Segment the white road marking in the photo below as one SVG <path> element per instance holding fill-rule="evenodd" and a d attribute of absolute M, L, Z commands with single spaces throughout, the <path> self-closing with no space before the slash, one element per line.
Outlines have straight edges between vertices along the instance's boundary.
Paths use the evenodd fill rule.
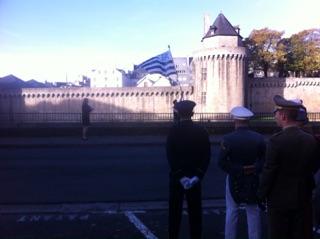
<path fill-rule="evenodd" d="M 30 216 L 26 215 L 20 216 L 17 220 L 18 223 L 31 222 L 37 222 L 44 221 L 46 222 L 54 220 L 55 221 L 62 221 L 66 220 L 71 221 L 78 220 L 85 221 L 89 219 L 89 215 L 87 214 L 83 215 L 70 214 L 66 215 L 32 215 Z"/>
<path fill-rule="evenodd" d="M 26 220 L 26 216 L 22 216 L 16 221 L 19 222 L 25 222 Z"/>
<path fill-rule="evenodd" d="M 107 210 L 103 212 L 106 214 L 117 214 L 117 211 L 115 210 Z"/>
<path fill-rule="evenodd" d="M 205 215 L 209 215 L 210 214 L 207 210 L 203 210 L 203 214 Z"/>
<path fill-rule="evenodd" d="M 71 221 L 75 220 L 77 216 L 78 215 L 67 215 L 68 219 Z"/>
<path fill-rule="evenodd" d="M 220 215 L 221 213 L 219 209 L 213 209 L 212 212 L 217 215 Z"/>
<path fill-rule="evenodd" d="M 84 221 L 89 219 L 89 215 L 82 215 L 84 216 L 80 216 L 79 219 L 83 221 Z"/>
<path fill-rule="evenodd" d="M 136 214 L 142 214 L 147 212 L 144 210 L 132 210 L 134 211 L 129 211 Z"/>
<path fill-rule="evenodd" d="M 51 215 L 45 215 L 44 217 L 43 215 L 43 220 L 46 221 L 48 221 L 54 217 Z"/>
<path fill-rule="evenodd" d="M 42 216 L 33 215 L 35 216 L 31 216 L 29 220 L 30 222 L 34 222 L 35 221 L 36 222 L 40 221 L 41 217 Z"/>
<path fill-rule="evenodd" d="M 146 239 L 158 239 L 141 221 L 130 211 L 126 211 L 125 214 L 128 218 L 130 222 L 134 224 L 137 229 L 143 234 Z"/>

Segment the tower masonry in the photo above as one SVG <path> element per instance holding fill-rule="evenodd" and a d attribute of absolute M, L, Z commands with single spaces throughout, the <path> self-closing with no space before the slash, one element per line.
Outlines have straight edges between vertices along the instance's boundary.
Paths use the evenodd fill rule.
<path fill-rule="evenodd" d="M 211 26 L 206 34 L 202 39 L 200 48 L 193 53 L 193 59 L 192 66 L 195 91 L 195 100 L 198 104 L 197 111 L 199 112 L 222 113 L 228 113 L 233 106 L 244 106 L 245 102 L 246 54 L 246 49 L 243 45 L 242 38 L 239 33 L 239 27 L 233 27 L 222 13 L 220 13 Z"/>

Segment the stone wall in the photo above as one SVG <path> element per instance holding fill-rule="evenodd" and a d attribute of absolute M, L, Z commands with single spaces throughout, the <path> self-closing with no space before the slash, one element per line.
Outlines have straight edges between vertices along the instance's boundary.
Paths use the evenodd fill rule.
<path fill-rule="evenodd" d="M 172 100 L 183 98 L 197 101 L 196 112 L 219 113 L 219 106 L 228 104 L 228 107 L 233 106 L 231 98 L 237 99 L 241 93 L 241 88 L 239 85 L 239 95 L 225 95 L 225 89 L 221 92 L 212 92 L 215 101 L 206 102 L 206 105 L 201 104 L 201 84 L 197 86 L 200 88 L 188 87 L 177 87 L 123 88 L 47 88 L 31 89 L 9 90 L 0 90 L 0 113 L 52 113 L 56 112 L 67 113 L 80 113 L 82 101 L 85 97 L 89 98 L 90 103 L 94 108 L 96 113 L 121 113 L 128 112 L 161 113 L 172 113 Z M 269 112 L 274 109 L 273 96 L 278 94 L 290 99 L 297 98 L 302 99 L 309 112 L 320 112 L 320 78 L 269 78 L 265 79 L 248 79 L 245 90 L 247 106 L 255 112 Z M 215 76 L 215 68 L 208 67 L 208 74 Z M 219 83 L 218 71 L 217 76 L 213 78 L 213 82 Z M 216 61 L 209 64 L 223 64 Z M 197 63 L 200 67 L 201 59 Z M 207 84 L 207 81 L 202 84 Z"/>
<path fill-rule="evenodd" d="M 246 90 L 247 94 L 247 98 L 248 106 L 255 112 L 269 112 L 274 109 L 273 98 L 275 94 L 281 95 L 288 99 L 292 99 L 297 98 L 302 99 L 304 104 L 307 108 L 309 112 L 320 112 L 320 78 L 266 78 L 261 79 L 248 79 L 248 86 Z"/>
<path fill-rule="evenodd" d="M 34 112 L 39 113 L 55 112 L 70 113 L 77 113 L 81 112 L 81 106 L 84 98 L 89 98 L 89 104 L 94 108 L 94 112 L 99 113 L 106 113 L 110 112 L 114 113 L 139 112 L 172 113 L 172 103 L 174 99 L 179 99 L 182 97 L 185 99 L 193 99 L 193 87 L 164 87 L 138 88 L 128 87 L 126 88 L 45 88 L 33 89 L 7 90 L 0 90 L 0 113 L 30 113 Z"/>

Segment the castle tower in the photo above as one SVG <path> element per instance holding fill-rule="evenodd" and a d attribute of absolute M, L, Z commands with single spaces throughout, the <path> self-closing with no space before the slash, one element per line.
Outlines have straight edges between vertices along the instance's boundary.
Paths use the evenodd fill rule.
<path fill-rule="evenodd" d="M 207 33 L 202 39 L 200 49 L 194 52 L 192 66 L 195 91 L 195 100 L 198 104 L 197 108 L 197 112 L 219 113 L 224 113 L 229 112 L 232 107 L 237 106 L 243 106 L 245 103 L 245 80 L 246 74 L 245 72 L 246 66 L 245 62 L 246 58 L 246 50 L 242 43 L 242 38 L 239 33 L 239 27 L 233 27 L 221 12 L 210 27 Z"/>

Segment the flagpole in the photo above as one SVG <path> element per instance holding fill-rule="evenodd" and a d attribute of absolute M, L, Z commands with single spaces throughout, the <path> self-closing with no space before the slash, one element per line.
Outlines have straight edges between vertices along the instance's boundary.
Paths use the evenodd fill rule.
<path fill-rule="evenodd" d="M 180 95 L 180 101 L 184 100 L 183 99 L 183 96 L 182 91 L 183 93 L 182 88 L 180 82 L 178 79 L 178 74 L 176 68 L 176 64 L 174 64 L 176 75 L 177 81 L 180 89 L 180 93 L 181 97 Z M 172 56 L 171 51 L 170 45 L 168 45 L 168 51 L 169 51 L 171 56 Z M 172 58 L 173 60 L 173 57 Z"/>

